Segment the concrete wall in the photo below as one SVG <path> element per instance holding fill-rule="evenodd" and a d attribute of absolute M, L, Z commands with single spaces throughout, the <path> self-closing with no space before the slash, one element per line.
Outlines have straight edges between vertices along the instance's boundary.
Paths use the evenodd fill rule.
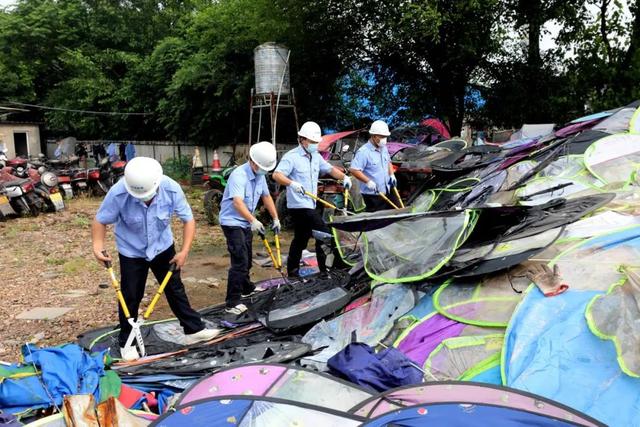
<path fill-rule="evenodd" d="M 180 144 L 162 141 L 133 141 L 136 149 L 136 155 L 141 156 L 154 158 L 162 163 L 168 159 L 176 157 L 180 155 L 192 158 L 196 146 L 192 145 Z M 216 148 L 222 167 L 227 165 L 233 152 L 233 146 L 229 145 L 226 145 Z M 210 167 L 213 159 L 214 149 L 210 147 L 205 147 L 199 146 L 200 157 L 203 164 L 207 169 Z M 248 147 L 244 144 L 236 146 L 236 163 L 239 164 L 245 161 L 246 158 L 244 152 Z M 47 141 L 47 157 L 53 158 L 56 145 L 54 141 Z M 278 151 L 283 153 L 294 147 L 294 145 L 278 144 Z M 84 141 L 91 150 L 92 145 L 98 143 L 98 141 Z M 103 143 L 105 150 L 112 141 L 104 141 Z M 119 144 L 120 140 L 115 143 Z"/>
<path fill-rule="evenodd" d="M 0 123 L 0 146 L 3 142 L 8 150 L 7 156 L 10 160 L 16 156 L 16 152 L 14 142 L 14 134 L 23 132 L 26 133 L 27 143 L 27 147 L 29 156 L 36 156 L 41 152 L 40 139 L 40 131 L 38 125 L 24 124 Z"/>

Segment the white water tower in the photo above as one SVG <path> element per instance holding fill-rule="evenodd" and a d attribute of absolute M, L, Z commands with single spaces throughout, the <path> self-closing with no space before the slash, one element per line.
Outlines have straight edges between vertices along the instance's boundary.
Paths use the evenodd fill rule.
<path fill-rule="evenodd" d="M 255 86 L 252 90 L 251 97 L 249 125 L 249 145 L 266 139 L 261 133 L 266 131 L 270 132 L 271 142 L 276 145 L 277 128 L 278 118 L 280 110 L 292 111 L 296 132 L 298 127 L 297 112 L 295 106 L 295 99 L 294 92 L 290 85 L 289 59 L 291 51 L 285 46 L 271 41 L 260 45 L 254 49 Z M 268 130 L 262 128 L 266 127 L 267 113 L 269 126 Z"/>

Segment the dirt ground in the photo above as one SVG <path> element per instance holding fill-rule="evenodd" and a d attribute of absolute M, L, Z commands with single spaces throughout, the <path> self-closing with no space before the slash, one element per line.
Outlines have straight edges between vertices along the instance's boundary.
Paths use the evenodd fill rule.
<path fill-rule="evenodd" d="M 66 210 L 56 213 L 41 214 L 38 218 L 17 218 L 0 223 L 0 270 L 3 296 L 0 300 L 0 361 L 15 362 L 19 360 L 20 348 L 25 342 L 33 342 L 40 346 L 50 346 L 75 341 L 77 335 L 85 330 L 115 324 L 117 320 L 117 301 L 106 270 L 98 264 L 92 254 L 90 225 L 101 200 L 94 198 L 81 198 L 68 201 Z M 220 227 L 208 225 L 202 213 L 202 192 L 198 189 L 188 189 L 187 193 L 197 222 L 196 238 L 182 276 L 192 307 L 199 309 L 223 302 L 226 290 L 226 278 L 229 262 L 225 241 Z M 58 318 L 47 320 L 23 320 L 15 317 L 35 307 L 63 307 L 72 309 Z M 254 281 L 279 276 L 273 268 L 264 268 L 254 265 L 251 274 Z M 163 297 L 152 315 L 154 320 L 173 316 Z M 145 309 L 158 285 L 150 273 L 142 306 Z M 254 239 L 254 257 L 267 255 L 258 239 Z M 108 249 L 111 254 L 117 254 L 111 227 L 108 233 Z M 175 238 L 180 245 L 181 223 L 175 219 L 173 226 Z M 281 239 L 284 252 L 290 242 L 290 235 L 285 232 Z"/>

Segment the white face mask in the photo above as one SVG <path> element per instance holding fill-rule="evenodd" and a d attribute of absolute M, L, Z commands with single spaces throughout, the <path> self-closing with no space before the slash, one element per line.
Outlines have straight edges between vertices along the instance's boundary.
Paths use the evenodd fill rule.
<path fill-rule="evenodd" d="M 140 198 L 141 201 L 146 202 L 150 201 L 151 200 L 155 197 L 157 193 L 155 192 L 154 192 L 148 196 L 144 198 Z"/>
<path fill-rule="evenodd" d="M 261 176 L 263 176 L 267 174 L 267 171 L 263 170 L 259 168 L 258 169 L 256 172 L 256 175 Z"/>
<path fill-rule="evenodd" d="M 385 137 L 386 138 L 381 138 L 379 142 L 380 147 L 381 146 L 385 146 L 387 143 L 387 138 Z"/>

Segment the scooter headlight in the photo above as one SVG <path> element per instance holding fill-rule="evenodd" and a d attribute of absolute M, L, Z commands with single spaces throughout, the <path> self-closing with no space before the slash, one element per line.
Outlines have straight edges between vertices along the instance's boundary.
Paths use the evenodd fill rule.
<path fill-rule="evenodd" d="M 50 188 L 55 187 L 58 183 L 58 177 L 52 172 L 47 171 L 41 174 L 41 182 L 46 186 Z"/>

